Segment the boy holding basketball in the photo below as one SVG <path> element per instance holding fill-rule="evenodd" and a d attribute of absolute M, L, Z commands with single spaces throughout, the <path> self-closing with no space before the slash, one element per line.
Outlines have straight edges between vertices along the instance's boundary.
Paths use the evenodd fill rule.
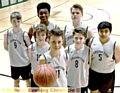
<path fill-rule="evenodd" d="M 42 2 L 38 4 L 37 7 L 37 15 L 39 18 L 40 22 L 37 23 L 32 25 L 29 29 L 28 34 L 31 40 L 33 35 L 34 37 L 34 41 L 36 41 L 36 35 L 34 35 L 34 28 L 39 24 L 45 24 L 50 32 L 51 29 L 58 28 L 58 26 L 49 21 L 50 13 L 51 7 L 49 3 L 45 2 Z"/>
<path fill-rule="evenodd" d="M 91 52 L 89 47 L 84 44 L 85 41 L 87 36 L 86 33 L 85 29 L 81 27 L 77 27 L 75 30 L 74 28 L 73 35 L 74 44 L 71 45 L 66 47 L 66 51 L 69 55 L 70 59 L 70 62 L 68 64 L 68 69 L 67 73 L 68 85 L 69 89 L 74 89 L 74 93 L 88 93 L 88 87 L 87 89 L 88 83 L 89 67 L 90 67 L 91 59 Z M 78 89 L 82 91 L 81 92 L 79 91 L 78 90 Z"/>
<path fill-rule="evenodd" d="M 18 12 L 12 12 L 10 16 L 10 21 L 12 25 L 12 28 L 8 29 L 6 33 L 4 35 L 4 49 L 8 51 L 9 53 L 11 68 L 11 76 L 14 80 L 14 87 L 19 87 L 19 83 L 20 81 L 19 76 L 21 76 L 24 81 L 25 79 L 27 87 L 30 87 L 31 83 L 30 85 L 30 80 L 29 80 L 31 76 L 31 68 L 30 61 L 28 55 L 28 49 L 27 47 L 31 44 L 29 38 L 28 34 L 20 27 L 22 17 L 20 13 Z"/>
<path fill-rule="evenodd" d="M 45 64 L 49 64 L 53 66 L 57 73 L 57 77 L 56 81 L 52 87 L 67 87 L 67 81 L 66 74 L 67 64 L 69 60 L 69 58 L 67 54 L 61 52 L 64 52 L 60 50 L 62 46 L 63 42 L 63 31 L 62 31 L 59 29 L 54 29 L 50 31 L 48 37 L 48 41 L 50 45 L 50 50 L 40 57 L 39 62 L 40 65 Z"/>
<path fill-rule="evenodd" d="M 96 37 L 91 39 L 91 42 L 89 42 L 89 46 L 91 47 L 92 53 L 92 57 L 91 66 L 89 74 L 89 87 L 91 91 L 91 93 L 114 93 L 114 89 L 115 75 L 115 63 L 116 65 L 119 61 L 120 63 L 120 45 L 115 41 L 112 39 L 110 37 L 112 29 L 112 25 L 111 23 L 106 21 L 103 21 L 99 23 L 97 28 L 98 30 L 98 34 L 100 35 Z"/>
<path fill-rule="evenodd" d="M 29 56 L 31 63 L 32 68 L 31 73 L 32 73 L 31 78 L 31 87 L 38 87 L 34 82 L 33 77 L 34 71 L 39 64 L 38 63 L 39 57 L 43 54 L 48 51 L 50 47 L 48 43 L 46 41 L 45 42 L 48 31 L 47 27 L 43 24 L 38 24 L 35 28 L 36 42 L 35 42 L 29 46 L 28 50 Z"/>

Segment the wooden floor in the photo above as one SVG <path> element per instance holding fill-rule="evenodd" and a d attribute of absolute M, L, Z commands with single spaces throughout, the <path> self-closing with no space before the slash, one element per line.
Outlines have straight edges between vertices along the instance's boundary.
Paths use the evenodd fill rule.
<path fill-rule="evenodd" d="M 0 66 L 0 87 L 13 87 L 13 80 L 5 75 L 10 75 L 10 66 L 8 52 L 5 51 L 3 47 L 3 35 L 6 29 L 10 28 L 11 26 L 9 18 L 11 12 L 16 11 L 22 12 L 21 13 L 23 17 L 21 26 L 27 31 L 31 25 L 39 21 L 38 17 L 36 15 L 36 5 L 40 2 L 41 2 L 45 1 L 50 3 L 52 7 L 50 20 L 58 25 L 62 28 L 64 28 L 65 25 L 70 23 L 71 22 L 70 15 L 70 7 L 75 3 L 79 3 L 83 6 L 84 10 L 84 15 L 82 19 L 83 22 L 90 27 L 91 27 L 95 34 L 97 34 L 97 30 L 96 28 L 99 22 L 105 20 L 103 21 L 108 21 L 112 22 L 113 26 L 112 34 L 111 37 L 115 39 L 119 44 L 120 42 L 120 33 L 119 29 L 120 25 L 120 0 L 29 0 L 26 2 L 22 3 L 8 7 L 0 9 L 0 61 L 1 59 Z M 115 89 L 115 93 L 120 93 L 120 64 L 119 64 L 117 65 L 116 66 L 116 74 Z M 21 81 L 21 82 L 22 87 L 26 86 L 25 85 L 23 81 Z"/>

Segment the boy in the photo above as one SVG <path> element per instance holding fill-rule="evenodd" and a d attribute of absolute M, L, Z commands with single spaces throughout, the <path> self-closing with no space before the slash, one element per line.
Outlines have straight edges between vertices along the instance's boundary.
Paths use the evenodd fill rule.
<path fill-rule="evenodd" d="M 68 52 L 70 58 L 70 62 L 68 64 L 68 69 L 67 73 L 68 85 L 69 89 L 72 89 L 70 88 L 74 89 L 74 93 L 88 93 L 88 89 L 87 87 L 88 85 L 89 69 L 91 61 L 90 58 L 91 60 L 91 55 L 90 48 L 85 45 L 84 43 L 86 39 L 87 35 L 86 37 L 86 32 L 84 28 L 80 27 L 77 27 L 75 30 L 74 28 L 73 35 L 74 44 L 71 45 L 66 47 L 66 51 Z M 78 88 L 82 91 L 80 92 L 79 90 L 78 92 Z M 68 91 L 70 92 L 72 91 Z"/>
<path fill-rule="evenodd" d="M 73 31 L 75 28 L 80 26 L 81 27 L 85 28 L 87 36 L 86 44 L 87 44 L 90 38 L 93 37 L 93 32 L 90 30 L 88 30 L 88 26 L 84 25 L 81 21 L 81 19 L 83 15 L 83 7 L 79 4 L 75 4 L 70 8 L 72 23 L 70 25 L 66 25 L 64 29 L 65 38 L 64 45 L 64 46 L 68 46 L 72 44 L 73 44 L 73 40 L 72 35 Z"/>
<path fill-rule="evenodd" d="M 14 80 L 14 87 L 19 87 L 19 83 L 20 81 L 19 76 L 21 76 L 23 80 L 26 80 L 27 87 L 30 87 L 31 83 L 30 85 L 30 80 L 29 80 L 31 75 L 30 70 L 31 72 L 31 67 L 28 55 L 28 49 L 27 47 L 31 44 L 29 38 L 28 34 L 26 33 L 25 32 L 20 26 L 22 17 L 20 13 L 15 11 L 16 12 L 11 13 L 10 17 L 10 21 L 12 25 L 12 28 L 11 28 L 6 31 L 8 32 L 4 34 L 4 49 L 8 51 L 9 53 L 11 68 L 11 76 Z"/>
<path fill-rule="evenodd" d="M 42 64 L 48 64 L 52 65 L 55 69 L 57 73 L 57 77 L 56 81 L 52 87 L 67 87 L 67 83 L 66 72 L 67 64 L 69 60 L 69 58 L 67 54 L 61 52 L 64 52 L 60 50 L 62 46 L 63 42 L 63 31 L 62 31 L 59 29 L 54 29 L 50 31 L 48 37 L 48 41 L 50 45 L 50 50 L 40 57 L 39 62 L 40 66 Z"/>
<path fill-rule="evenodd" d="M 113 93 L 114 91 L 115 72 L 115 63 L 116 65 L 119 61 L 120 63 L 120 45 L 118 45 L 118 43 L 110 38 L 111 33 L 112 29 L 112 25 L 111 23 L 106 21 L 103 21 L 99 23 L 97 28 L 98 30 L 98 32 L 99 36 L 92 39 L 90 43 L 89 41 L 89 46 L 91 47 L 92 53 L 92 57 L 91 68 L 89 74 L 89 87 L 91 91 L 91 93 Z"/>
<path fill-rule="evenodd" d="M 36 36 L 34 34 L 34 29 L 38 24 L 42 24 L 41 23 L 46 25 L 49 31 L 52 29 L 57 28 L 58 28 L 58 26 L 53 24 L 53 23 L 49 21 L 50 14 L 50 10 L 51 8 L 50 4 L 46 2 L 41 2 L 43 3 L 39 3 L 37 6 L 37 16 L 38 16 L 40 20 L 41 21 L 37 23 L 32 25 L 29 29 L 28 34 L 31 40 L 33 35 L 34 35 L 34 41 L 37 41 L 35 40 Z"/>
<path fill-rule="evenodd" d="M 47 27 L 43 24 L 39 24 L 35 27 L 36 37 L 36 42 L 34 42 L 34 43 L 30 45 L 28 50 L 29 56 L 31 63 L 32 68 L 31 73 L 32 73 L 31 78 L 31 87 L 39 87 L 34 83 L 33 79 L 33 76 L 35 68 L 39 65 L 38 62 L 40 56 L 49 50 L 50 46 L 49 45 L 45 40 L 46 40 L 46 38 L 48 31 Z"/>

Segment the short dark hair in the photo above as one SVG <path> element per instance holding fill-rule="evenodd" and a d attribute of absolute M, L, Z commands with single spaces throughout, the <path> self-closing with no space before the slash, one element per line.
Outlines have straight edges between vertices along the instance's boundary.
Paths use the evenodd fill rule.
<path fill-rule="evenodd" d="M 39 3 L 37 6 L 37 12 L 38 14 L 40 9 L 45 9 L 46 8 L 50 14 L 50 11 L 51 7 L 49 3 L 45 2 L 41 2 L 43 3 Z"/>
<path fill-rule="evenodd" d="M 79 33 L 82 34 L 86 39 L 87 35 L 85 28 L 81 27 L 76 27 L 78 28 L 75 28 L 73 32 L 73 35 L 74 37 L 75 33 Z"/>
<path fill-rule="evenodd" d="M 81 12 L 83 15 L 83 7 L 79 4 L 74 4 L 70 9 L 71 12 L 72 10 L 72 8 L 78 8 Z"/>
<path fill-rule="evenodd" d="M 98 31 L 101 29 L 108 28 L 110 31 L 111 34 L 112 28 L 112 24 L 110 22 L 106 21 L 103 21 L 99 23 L 97 27 Z"/>
<path fill-rule="evenodd" d="M 12 12 L 10 16 L 10 20 L 14 19 L 12 18 L 16 18 L 19 19 L 17 20 L 22 19 L 22 15 L 19 13 L 21 12 L 15 11 L 13 12 Z"/>
<path fill-rule="evenodd" d="M 51 36 L 61 36 L 63 38 L 64 37 L 63 34 L 64 34 L 62 30 L 58 29 L 53 29 L 51 31 L 50 29 L 48 36 L 48 38 L 49 40 Z"/>

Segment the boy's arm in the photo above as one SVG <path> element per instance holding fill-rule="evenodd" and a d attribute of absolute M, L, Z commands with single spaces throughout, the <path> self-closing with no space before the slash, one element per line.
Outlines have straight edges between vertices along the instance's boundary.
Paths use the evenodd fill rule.
<path fill-rule="evenodd" d="M 33 35 L 33 30 L 32 26 L 29 28 L 28 35 L 30 39 L 30 41 Z"/>
<path fill-rule="evenodd" d="M 70 58 L 67 52 L 67 55 L 68 59 L 66 61 L 66 73 L 68 69 L 68 63 L 69 65 Z"/>
<path fill-rule="evenodd" d="M 88 43 L 88 47 L 90 47 L 92 42 L 93 38 L 91 38 Z"/>
<path fill-rule="evenodd" d="M 64 37 L 63 42 L 64 49 L 66 46 L 66 39 Z"/>
<path fill-rule="evenodd" d="M 27 32 L 26 34 L 25 32 L 24 37 L 24 39 L 27 45 L 28 48 L 30 44 L 31 45 L 30 39 Z"/>
<path fill-rule="evenodd" d="M 30 61 L 31 63 L 32 61 L 32 50 L 31 49 L 32 45 L 31 44 L 28 48 L 28 54 Z"/>
<path fill-rule="evenodd" d="M 5 33 L 4 36 L 4 48 L 7 52 L 8 50 L 8 40 L 7 33 Z"/>
<path fill-rule="evenodd" d="M 88 44 L 90 40 L 90 39 L 94 37 L 94 34 L 92 30 L 88 30 L 87 34 L 87 38 L 85 44 L 86 42 L 87 47 L 88 45 Z"/>
<path fill-rule="evenodd" d="M 44 61 L 46 61 L 43 55 L 41 57 L 40 55 L 39 61 L 39 65 L 45 64 L 46 62 Z"/>
<path fill-rule="evenodd" d="M 94 38 L 94 34 L 93 31 L 89 29 L 87 34 L 87 38 L 90 40 L 93 36 Z"/>
<path fill-rule="evenodd" d="M 89 64 L 89 68 L 91 68 L 92 62 L 92 53 L 90 49 L 90 55 Z"/>
<path fill-rule="evenodd" d="M 115 52 L 115 60 L 116 64 L 120 62 L 120 45 L 116 43 Z"/>
<path fill-rule="evenodd" d="M 67 26 L 67 24 L 63 29 L 64 36 L 63 41 L 63 45 L 65 49 L 66 46 L 66 41 L 65 34 Z"/>

